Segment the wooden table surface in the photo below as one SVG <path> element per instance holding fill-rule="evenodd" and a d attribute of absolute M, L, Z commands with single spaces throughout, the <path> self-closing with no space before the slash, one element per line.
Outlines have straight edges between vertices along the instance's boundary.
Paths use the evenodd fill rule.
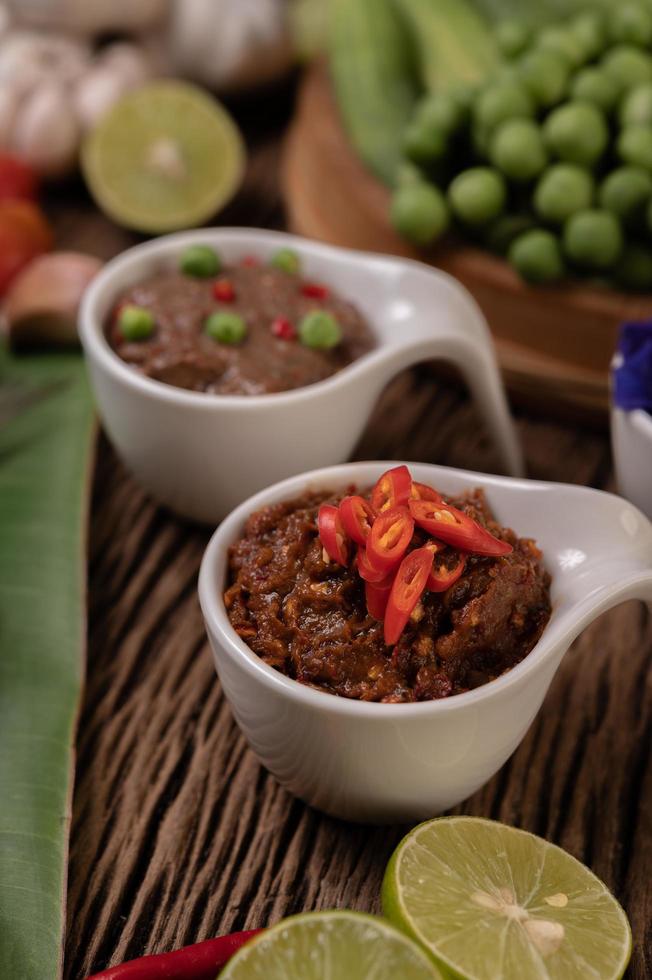
<path fill-rule="evenodd" d="M 80 721 L 70 860 L 65 977 L 72 980 L 143 953 L 163 951 L 225 932 L 269 924 L 292 912 L 339 906 L 378 912 L 381 877 L 389 855 L 406 828 L 354 826 L 324 817 L 290 796 L 259 766 L 236 727 L 215 677 L 196 596 L 197 572 L 210 530 L 188 525 L 155 506 L 130 479 L 103 438 L 99 444 L 90 526 L 88 679 Z M 602 877 L 626 907 L 634 934 L 635 951 L 628 977 L 652 978 L 652 629 L 649 610 L 630 602 L 599 619 L 578 639 L 562 664 L 538 717 L 517 752 L 488 785 L 455 811 L 499 819 L 537 833 L 565 847 Z M 399 375 L 385 392 L 356 451 L 356 458 L 396 458 L 493 471 L 498 465 L 478 415 L 462 386 L 423 367 Z M 611 457 L 606 433 L 515 411 L 531 477 L 613 489 Z M 240 105 L 238 113 L 247 131 L 256 134 L 244 188 L 220 223 L 283 226 L 278 189 L 279 138 L 292 96 L 284 91 L 270 106 Z M 109 256 L 135 240 L 96 214 L 81 189 L 73 185 L 50 199 L 62 244 Z"/>

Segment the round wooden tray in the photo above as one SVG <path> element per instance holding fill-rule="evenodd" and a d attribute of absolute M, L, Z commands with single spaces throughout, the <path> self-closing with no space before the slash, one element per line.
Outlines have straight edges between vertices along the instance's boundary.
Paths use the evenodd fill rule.
<path fill-rule="evenodd" d="M 509 389 L 523 400 L 591 416 L 603 416 L 609 404 L 608 371 L 619 323 L 652 316 L 652 295 L 632 295 L 575 284 L 561 287 L 535 288 L 525 285 L 505 261 L 477 248 L 451 244 L 424 253 L 416 250 L 398 236 L 388 220 L 389 192 L 362 164 L 350 145 L 341 125 L 326 66 L 322 61 L 307 70 L 300 89 L 296 114 L 286 139 L 283 164 L 283 185 L 290 226 L 299 234 L 343 246 L 402 255 L 426 261 L 451 273 L 471 291 L 485 313 L 495 339 L 499 360 Z"/>

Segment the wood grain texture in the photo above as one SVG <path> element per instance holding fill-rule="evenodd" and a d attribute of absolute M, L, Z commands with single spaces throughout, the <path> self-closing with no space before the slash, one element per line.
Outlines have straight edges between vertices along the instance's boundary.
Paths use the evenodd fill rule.
<path fill-rule="evenodd" d="M 381 879 L 387 859 L 405 828 L 372 828 L 349 825 L 322 816 L 291 797 L 258 765 L 235 725 L 213 669 L 195 592 L 198 568 L 209 531 L 183 523 L 152 504 L 127 475 L 104 440 L 98 454 L 90 534 L 88 680 L 78 740 L 78 765 L 72 833 L 65 977 L 72 980 L 142 953 L 166 950 L 231 930 L 268 924 L 293 911 L 342 906 L 377 912 Z M 652 978 L 652 680 L 649 669 L 652 646 L 652 620 L 646 607 L 630 602 L 604 616 L 580 637 L 563 662 L 542 709 L 522 745 L 492 781 L 457 811 L 497 818 L 547 836 L 589 864 L 615 891 L 630 913 L 636 946 L 630 978 Z M 386 390 L 356 451 L 356 458 L 406 458 L 492 471 L 498 465 L 474 406 L 456 381 L 437 379 L 425 366 L 400 375 Z M 613 489 L 609 445 L 604 434 L 522 413 L 517 420 L 531 476 Z M 246 186 L 225 217 L 225 223 L 280 224 L 277 180 L 278 142 L 263 140 L 255 150 Z M 85 239 L 106 255 L 128 236 L 100 223 L 89 233 L 90 212 L 73 187 L 59 206 L 67 246 Z"/>

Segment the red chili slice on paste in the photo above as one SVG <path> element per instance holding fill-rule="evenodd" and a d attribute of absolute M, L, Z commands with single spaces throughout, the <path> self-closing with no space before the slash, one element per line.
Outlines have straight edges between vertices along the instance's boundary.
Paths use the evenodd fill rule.
<path fill-rule="evenodd" d="M 372 566 L 382 570 L 387 574 L 403 557 L 411 541 L 414 530 L 414 522 L 406 507 L 400 506 L 384 512 L 375 519 L 367 541 L 367 555 Z"/>
<path fill-rule="evenodd" d="M 401 465 L 387 471 L 380 476 L 371 493 L 371 504 L 376 512 L 381 513 L 390 509 L 407 504 L 410 498 L 412 487 L 412 479 L 407 466 Z"/>
<path fill-rule="evenodd" d="M 417 499 L 428 500 L 438 502 L 442 501 L 441 495 L 433 488 L 425 484 L 413 481 L 411 487 L 411 499 Z"/>
<path fill-rule="evenodd" d="M 235 290 L 231 281 L 227 279 L 218 279 L 213 285 L 213 295 L 218 301 L 225 302 L 232 302 L 235 298 Z"/>
<path fill-rule="evenodd" d="M 346 533 L 352 540 L 361 545 L 365 544 L 375 518 L 375 514 L 369 503 L 362 497 L 358 495 L 352 495 L 344 498 L 341 502 L 339 507 L 342 524 Z"/>
<path fill-rule="evenodd" d="M 427 589 L 434 592 L 444 592 L 449 588 L 462 576 L 466 563 L 466 555 L 454 551 L 448 547 L 435 542 L 429 542 L 425 547 L 430 551 L 433 557 L 432 567 L 427 580 Z"/>
<path fill-rule="evenodd" d="M 383 569 L 378 568 L 371 564 L 369 557 L 365 548 L 361 546 L 358 550 L 356 562 L 359 575 L 366 582 L 376 584 L 380 582 L 387 576 L 387 572 Z"/>
<path fill-rule="evenodd" d="M 466 514 L 448 504 L 419 499 L 409 501 L 409 510 L 416 523 L 425 530 L 442 541 L 464 551 L 490 556 L 501 556 L 511 553 L 513 549 L 511 545 L 497 538 Z"/>
<path fill-rule="evenodd" d="M 379 621 L 383 621 L 387 605 L 393 584 L 394 580 L 394 575 L 389 575 L 381 581 L 377 583 L 365 582 L 365 593 L 367 609 L 370 616 Z"/>
<path fill-rule="evenodd" d="M 416 605 L 424 592 L 433 562 L 432 551 L 425 547 L 411 551 L 404 559 L 399 567 L 390 593 L 384 619 L 384 637 L 386 645 L 394 645 L 400 637 Z"/>
<path fill-rule="evenodd" d="M 307 282 L 301 286 L 300 291 L 305 297 L 319 299 L 324 299 L 328 297 L 329 293 L 329 289 L 325 285 L 317 283 Z"/>
<path fill-rule="evenodd" d="M 344 566 L 348 565 L 348 545 L 345 533 L 340 519 L 339 510 L 336 506 L 328 504 L 322 504 L 319 509 L 317 520 L 320 540 L 330 559 L 339 564 Z"/>

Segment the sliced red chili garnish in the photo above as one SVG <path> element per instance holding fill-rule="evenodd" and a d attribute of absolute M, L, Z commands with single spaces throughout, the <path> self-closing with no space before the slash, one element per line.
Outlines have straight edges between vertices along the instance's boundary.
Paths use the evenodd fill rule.
<path fill-rule="evenodd" d="M 365 544 L 375 518 L 375 514 L 369 503 L 362 497 L 358 495 L 352 495 L 344 498 L 341 502 L 339 507 L 342 524 L 346 533 L 352 540 L 361 545 Z"/>
<path fill-rule="evenodd" d="M 407 504 L 411 494 L 412 486 L 411 476 L 407 466 L 401 465 L 387 471 L 380 476 L 371 493 L 371 503 L 373 508 L 380 513 L 395 507 Z"/>
<path fill-rule="evenodd" d="M 371 563 L 367 551 L 363 546 L 358 549 L 356 562 L 359 575 L 364 580 L 375 584 L 381 582 L 387 575 L 386 569 L 378 568 Z"/>
<path fill-rule="evenodd" d="M 378 515 L 373 524 L 367 542 L 367 555 L 372 566 L 387 572 L 399 562 L 405 553 L 412 538 L 414 530 L 414 522 L 407 508 L 399 505 Z"/>
<path fill-rule="evenodd" d="M 416 523 L 425 530 L 442 541 L 462 550 L 482 555 L 499 556 L 509 554 L 513 549 L 511 545 L 497 538 L 466 514 L 446 503 L 419 499 L 409 501 L 409 509 Z"/>
<path fill-rule="evenodd" d="M 226 279 L 218 279 L 213 285 L 213 295 L 218 301 L 225 302 L 232 302 L 235 298 L 235 290 L 230 280 Z"/>
<path fill-rule="evenodd" d="M 309 298 L 322 299 L 328 298 L 329 293 L 329 289 L 324 285 L 316 283 L 307 282 L 301 285 L 301 294 Z"/>
<path fill-rule="evenodd" d="M 388 601 L 384 619 L 384 638 L 387 645 L 395 645 L 424 591 L 433 562 L 432 551 L 425 547 L 413 550 L 405 557 L 398 568 Z"/>
<path fill-rule="evenodd" d="M 425 546 L 433 556 L 432 567 L 427 580 L 427 589 L 434 592 L 444 592 L 462 576 L 466 563 L 466 555 L 437 542 L 430 541 Z"/>
<path fill-rule="evenodd" d="M 365 582 L 365 593 L 367 609 L 370 616 L 379 621 L 383 620 L 394 579 L 394 575 L 389 575 L 379 582 L 375 583 L 369 582 Z"/>
<path fill-rule="evenodd" d="M 270 327 L 272 334 L 280 339 L 288 341 L 294 340 L 297 336 L 297 332 L 290 320 L 284 317 L 277 317 L 272 322 Z"/>
<path fill-rule="evenodd" d="M 317 520 L 320 540 L 330 559 L 345 567 L 348 562 L 348 545 L 337 507 L 329 504 L 322 504 L 319 509 Z"/>
<path fill-rule="evenodd" d="M 413 481 L 411 487 L 411 499 L 419 499 L 440 502 L 442 499 L 441 495 L 433 488 L 425 484 Z"/>
<path fill-rule="evenodd" d="M 260 260 L 257 256 L 249 254 L 244 256 L 241 260 L 241 265 L 244 267 L 257 267 L 261 265 Z"/>

